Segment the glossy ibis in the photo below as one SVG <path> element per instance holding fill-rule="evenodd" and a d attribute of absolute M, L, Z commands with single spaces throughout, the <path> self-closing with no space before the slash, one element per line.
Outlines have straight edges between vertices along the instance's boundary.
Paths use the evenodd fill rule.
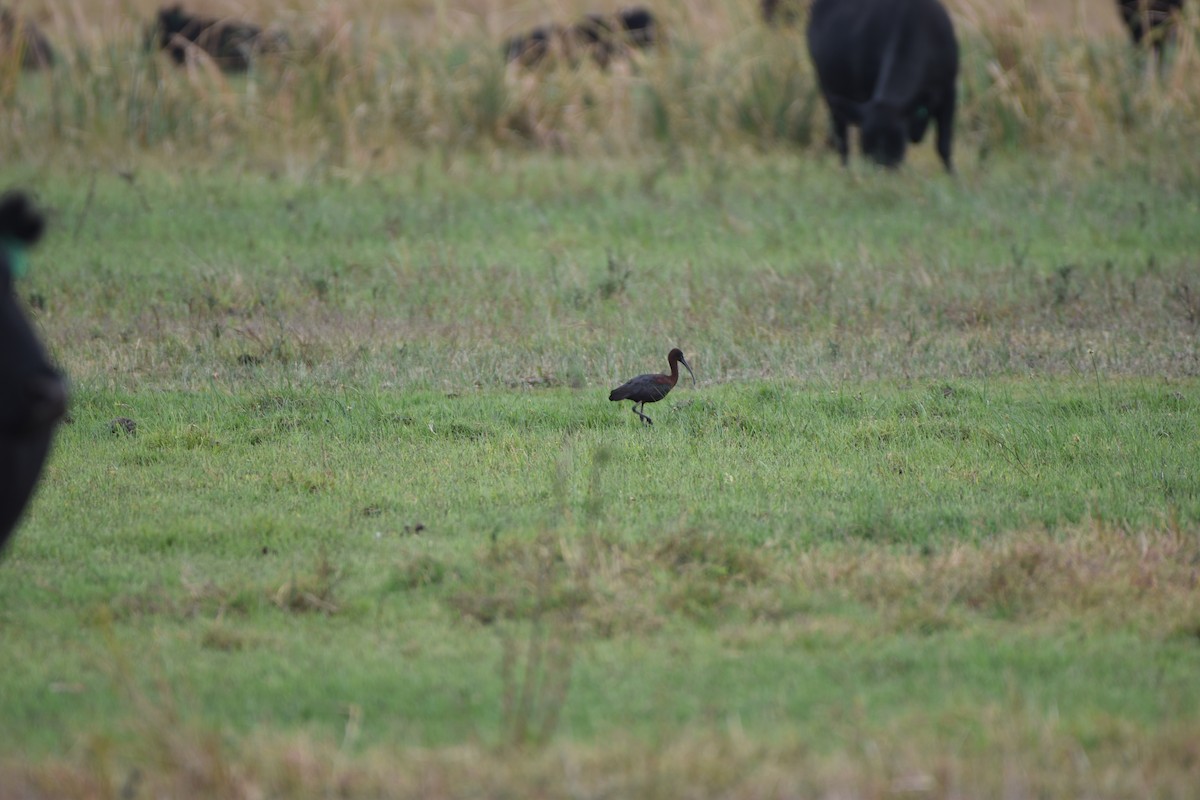
<path fill-rule="evenodd" d="M 653 421 L 642 411 L 645 403 L 654 403 L 664 398 L 677 383 L 679 376 L 678 365 L 682 363 L 691 375 L 695 386 L 695 377 L 681 350 L 675 347 L 668 355 L 670 374 L 645 374 L 637 376 L 612 391 L 609 396 L 610 401 L 632 400 L 634 404 L 632 411 L 639 416 L 645 424 L 653 425 Z"/>

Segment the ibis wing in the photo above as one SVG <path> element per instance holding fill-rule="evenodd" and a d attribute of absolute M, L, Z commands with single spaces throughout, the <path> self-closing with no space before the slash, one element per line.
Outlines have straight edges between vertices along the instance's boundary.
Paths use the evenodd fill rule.
<path fill-rule="evenodd" d="M 630 399 L 642 381 L 651 376 L 643 375 L 632 379 L 611 391 L 609 397 L 610 401 L 617 401 Z"/>
<path fill-rule="evenodd" d="M 668 376 L 656 374 L 644 374 L 634 378 L 610 392 L 609 400 L 615 401 L 628 399 L 638 403 L 645 402 L 653 403 L 660 400 L 670 392 L 672 385 Z"/>
<path fill-rule="evenodd" d="M 611 391 L 609 397 L 609 401 L 618 401 L 628 399 L 628 383 Z"/>

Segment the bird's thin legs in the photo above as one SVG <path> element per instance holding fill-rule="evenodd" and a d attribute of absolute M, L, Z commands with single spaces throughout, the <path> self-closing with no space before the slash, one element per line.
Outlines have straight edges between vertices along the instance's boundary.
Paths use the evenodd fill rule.
<path fill-rule="evenodd" d="M 631 410 L 640 417 L 645 424 L 653 425 L 653 421 L 639 409 L 644 406 L 644 402 L 639 404 L 635 404 Z"/>

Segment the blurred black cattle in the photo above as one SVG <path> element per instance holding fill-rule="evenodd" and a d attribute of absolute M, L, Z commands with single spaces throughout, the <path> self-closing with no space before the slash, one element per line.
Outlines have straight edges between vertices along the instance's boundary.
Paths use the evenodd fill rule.
<path fill-rule="evenodd" d="M 1145 42 L 1161 55 L 1164 45 L 1173 34 L 1183 7 L 1183 0 L 1117 0 L 1117 6 L 1122 19 L 1129 31 L 1135 45 L 1140 45 Z"/>
<path fill-rule="evenodd" d="M 235 20 L 199 17 L 184 11 L 181 5 L 161 8 L 147 35 L 147 45 L 166 51 L 177 64 L 184 64 L 193 48 L 203 51 L 221 70 L 233 72 L 246 71 L 257 56 L 286 49 L 287 39 L 281 32 L 264 31 L 260 26 Z"/>
<path fill-rule="evenodd" d="M 534 67 L 542 63 L 554 47 L 562 41 L 562 29 L 554 25 L 537 26 L 526 33 L 515 36 L 507 40 L 505 44 L 506 61 L 520 64 L 525 67 Z"/>
<path fill-rule="evenodd" d="M 528 67 L 539 66 L 553 53 L 572 66 L 576 66 L 588 57 L 602 68 L 607 67 L 614 59 L 623 57 L 634 49 L 646 50 L 655 47 L 660 41 L 659 25 L 652 12 L 642 7 L 634 7 L 612 14 L 589 14 L 572 26 L 543 25 L 509 39 L 504 46 L 506 60 Z"/>
<path fill-rule="evenodd" d="M 816 0 L 812 5 L 807 32 L 808 45 L 822 92 L 832 116 L 833 142 L 844 164 L 848 157 L 848 125 L 860 127 L 862 153 L 887 168 L 898 166 L 904 159 L 907 143 L 921 142 L 931 119 L 937 128 L 937 150 L 947 170 L 952 172 L 951 153 L 959 55 L 958 45 L 950 18 L 940 0 Z"/>
<path fill-rule="evenodd" d="M 58 424 L 65 414 L 67 398 L 65 382 L 49 360 L 14 292 L 14 279 L 24 266 L 25 250 L 42 236 L 44 219 L 23 193 L 9 192 L 0 197 L 0 341 L 3 345 L 0 349 L 0 549 L 9 538 L 36 485 Z"/>
<path fill-rule="evenodd" d="M 613 59 L 625 55 L 630 48 L 646 50 L 657 45 L 659 35 L 657 22 L 653 14 L 648 9 L 637 7 L 621 11 L 614 15 L 589 14 L 569 30 L 569 35 L 573 38 L 575 45 L 602 67 L 606 67 Z"/>
<path fill-rule="evenodd" d="M 0 7 L 0 61 L 13 57 L 18 58 L 22 69 L 45 69 L 54 65 L 55 55 L 49 41 L 32 21 L 17 18 L 8 7 Z"/>

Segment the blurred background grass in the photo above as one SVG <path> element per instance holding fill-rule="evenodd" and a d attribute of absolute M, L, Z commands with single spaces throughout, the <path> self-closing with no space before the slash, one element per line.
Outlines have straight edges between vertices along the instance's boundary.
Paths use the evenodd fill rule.
<path fill-rule="evenodd" d="M 182 69 L 142 50 L 144 31 L 157 9 L 155 2 L 22 2 L 20 12 L 41 25 L 60 53 L 58 68 L 34 75 L 0 67 L 1 147 L 10 158 L 60 164 L 180 159 L 230 160 L 269 171 L 285 170 L 297 161 L 356 171 L 402 165 L 416 147 L 437 152 L 539 149 L 593 156 L 690 149 L 705 153 L 751 148 L 824 148 L 826 126 L 801 30 L 764 26 L 754 0 L 650 3 L 665 29 L 666 45 L 603 71 L 598 68 L 525 70 L 506 67 L 501 51 L 504 38 L 543 22 L 570 23 L 586 11 L 614 11 L 617 4 L 472 2 L 423 4 L 402 2 L 282 3 L 275 0 L 188 3 L 189 11 L 249 20 L 289 32 L 291 51 L 261 60 L 248 76 L 223 75 L 203 63 Z M 963 52 L 957 137 L 960 163 L 978 162 L 997 150 L 1083 148 L 1108 158 L 1139 147 L 1167 148 L 1190 160 L 1200 123 L 1194 14 L 1185 20 L 1179 39 L 1161 70 L 1131 47 L 1111 1 L 1048 2 L 958 0 L 951 4 Z"/>

